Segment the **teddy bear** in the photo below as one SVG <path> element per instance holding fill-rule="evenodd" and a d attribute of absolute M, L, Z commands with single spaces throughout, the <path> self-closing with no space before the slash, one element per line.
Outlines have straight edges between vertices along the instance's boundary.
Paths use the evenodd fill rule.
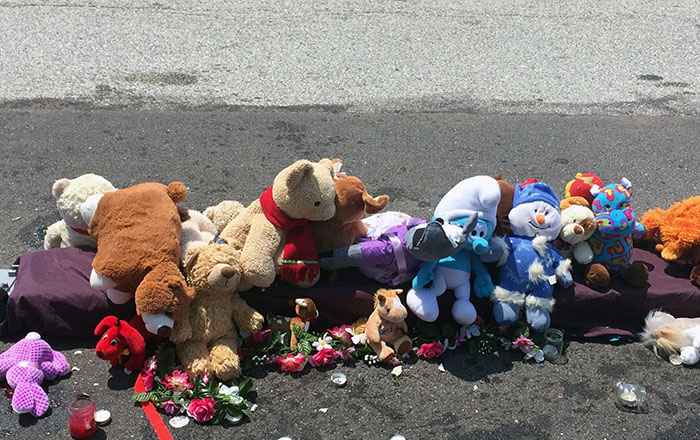
<path fill-rule="evenodd" d="M 289 346 L 292 350 L 296 348 L 298 341 L 293 329 L 295 325 L 305 332 L 308 332 L 310 325 L 314 319 L 318 318 L 319 313 L 315 303 L 311 298 L 297 298 L 289 300 L 289 305 L 294 307 L 295 316 L 284 316 L 268 313 L 267 320 L 269 329 L 273 331 L 279 331 L 284 338 L 288 335 L 290 340 Z"/>
<path fill-rule="evenodd" d="M 245 208 L 240 202 L 232 200 L 224 200 L 216 205 L 206 208 L 202 213 L 211 220 L 215 226 L 218 235 L 220 234 L 227 225 L 245 209 Z"/>
<path fill-rule="evenodd" d="M 656 241 L 656 249 L 664 260 L 671 261 L 681 264 L 687 264 L 691 266 L 690 280 L 700 287 L 700 196 L 695 196 L 685 200 L 675 203 L 666 210 L 658 208 L 647 211 L 642 217 L 641 222 L 646 229 L 645 238 Z"/>
<path fill-rule="evenodd" d="M 42 416 L 49 408 L 49 399 L 41 384 L 44 379 L 52 380 L 69 372 L 70 366 L 62 353 L 53 350 L 47 342 L 41 339 L 40 335 L 35 332 L 29 332 L 24 338 L 13 345 L 7 350 L 0 354 L 0 379 L 6 379 L 9 385 L 14 391 L 12 397 L 11 406 L 16 413 L 29 413 L 36 417 Z"/>
<path fill-rule="evenodd" d="M 335 215 L 330 219 L 325 221 L 311 222 L 311 231 L 318 254 L 322 253 L 351 245 L 358 238 L 367 235 L 367 227 L 362 221 L 363 214 L 375 214 L 381 212 L 386 206 L 389 200 L 389 195 L 381 195 L 377 197 L 373 197 L 367 193 L 365 185 L 359 178 L 338 173 L 340 167 L 339 162 L 333 164 L 336 171 L 334 179 L 335 187 Z"/>
<path fill-rule="evenodd" d="M 81 208 L 81 213 L 98 245 L 90 278 L 90 285 L 97 290 L 104 290 L 110 300 L 118 304 L 126 303 L 134 296 L 137 314 L 142 317 L 148 331 L 163 337 L 168 337 L 175 321 L 184 315 L 193 293 L 179 269 L 180 255 L 181 220 L 176 203 L 184 200 L 187 190 L 182 182 L 173 182 L 166 186 L 159 183 L 148 182 L 104 194 L 90 196 Z"/>
<path fill-rule="evenodd" d="M 588 240 L 594 255 L 592 262 L 599 264 L 591 267 L 586 274 L 586 284 L 590 287 L 596 289 L 608 286 L 610 274 L 621 276 L 627 284 L 636 287 L 641 287 L 646 284 L 648 277 L 648 269 L 643 262 L 630 262 L 633 239 L 641 238 L 645 232 L 644 226 L 636 221 L 636 217 L 631 205 L 631 196 L 628 190 L 631 186 L 630 180 L 623 178 L 620 183 L 607 185 L 602 188 L 594 184 L 590 191 L 594 198 L 591 204 L 591 208 L 595 214 L 596 229 L 593 235 Z"/>
<path fill-rule="evenodd" d="M 477 312 L 470 300 L 471 292 L 471 275 L 474 274 L 474 293 L 479 297 L 488 297 L 494 288 L 491 278 L 481 258 L 489 251 L 490 243 L 496 224 L 496 215 L 501 193 L 497 180 L 488 176 L 476 176 L 461 181 L 446 193 L 436 207 L 433 220 L 424 227 L 420 225 L 407 233 L 404 238 L 409 250 L 416 258 L 424 260 L 407 294 L 407 305 L 416 316 L 424 321 L 433 322 L 439 317 L 438 297 L 448 289 L 454 289 L 456 300 L 452 307 L 452 316 L 460 325 L 470 325 L 477 319 Z M 433 253 L 433 248 L 438 251 L 446 249 L 446 253 Z M 454 238 L 450 239 L 450 230 L 454 230 Z"/>
<path fill-rule="evenodd" d="M 204 246 L 209 244 L 214 240 L 218 233 L 217 228 L 211 219 L 204 214 L 195 210 L 189 209 L 187 212 L 187 220 L 183 221 L 181 225 L 180 252 L 181 257 L 183 259 L 189 249 Z"/>
<path fill-rule="evenodd" d="M 262 195 L 231 221 L 220 234 L 221 238 L 236 249 L 241 249 L 241 263 L 245 285 L 241 290 L 250 285 L 266 288 L 270 286 L 279 272 L 281 280 L 303 287 L 310 287 L 318 281 L 320 274 L 316 251 L 309 225 L 309 221 L 323 221 L 332 218 L 335 213 L 335 190 L 331 160 L 323 159 L 317 163 L 306 160 L 299 160 L 281 171 L 274 179 L 273 184 Z"/>
<path fill-rule="evenodd" d="M 175 322 L 170 338 L 176 345 L 176 350 L 180 360 L 190 374 L 199 375 L 205 373 L 212 374 L 224 382 L 240 375 L 239 360 L 237 355 L 238 343 L 237 327 L 243 331 L 252 333 L 262 328 L 263 316 L 249 306 L 238 294 L 236 290 L 241 277 L 241 270 L 239 262 L 240 252 L 225 244 L 214 243 L 205 246 L 189 249 L 185 257 L 185 267 L 189 283 L 194 289 L 195 293 L 185 317 Z"/>
<path fill-rule="evenodd" d="M 593 234 L 596 228 L 595 215 L 586 199 L 578 196 L 562 199 L 560 203 L 562 228 L 558 238 L 554 242 L 561 255 L 566 258 L 572 258 L 578 263 L 582 265 L 587 265 L 591 263 L 593 259 L 593 252 L 587 241 Z"/>
<path fill-rule="evenodd" d="M 406 323 L 407 311 L 397 296 L 404 291 L 400 289 L 378 289 L 374 296 L 374 310 L 365 324 L 365 333 L 367 342 L 377 355 L 380 362 L 388 362 L 396 355 L 400 356 L 410 351 L 412 347 L 411 339 L 407 336 L 408 328 Z"/>
<path fill-rule="evenodd" d="M 645 328 L 639 336 L 644 345 L 652 349 L 657 356 L 667 358 L 674 364 L 695 365 L 700 359 L 700 318 L 676 318 L 667 313 L 657 310 L 649 313 L 645 320 Z"/>
<path fill-rule="evenodd" d="M 47 228 L 44 240 L 44 249 L 63 247 L 78 247 L 82 246 L 96 248 L 96 242 L 88 232 L 88 226 L 82 218 L 80 210 L 83 203 L 92 195 L 116 191 L 115 187 L 103 177 L 90 173 L 72 179 L 64 178 L 55 181 L 52 187 L 52 193 L 56 201 L 57 208 L 62 219 L 54 223 Z"/>
<path fill-rule="evenodd" d="M 574 283 L 570 271 L 571 262 L 563 257 L 551 242 L 558 237 L 561 229 L 560 201 L 551 187 L 534 179 L 530 179 L 516 186 L 513 201 L 513 208 L 509 215 L 510 224 L 514 236 L 505 238 L 508 248 L 507 257 L 500 270 L 498 283 L 491 296 L 494 318 L 500 326 L 509 326 L 518 319 L 521 310 L 524 306 L 526 321 L 535 332 L 543 332 L 550 327 L 550 315 L 555 302 L 552 296 L 554 284 L 559 283 L 565 288 Z"/>

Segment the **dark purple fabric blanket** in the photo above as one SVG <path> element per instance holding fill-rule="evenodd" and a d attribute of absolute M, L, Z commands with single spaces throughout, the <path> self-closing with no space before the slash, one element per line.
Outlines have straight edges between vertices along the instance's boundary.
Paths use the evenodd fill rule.
<path fill-rule="evenodd" d="M 31 252 L 23 255 L 18 259 L 19 267 L 17 280 L 7 306 L 7 318 L 0 325 L 0 337 L 20 336 L 29 331 L 37 331 L 45 335 L 91 338 L 96 325 L 103 317 L 112 314 L 128 320 L 134 313 L 133 301 L 120 307 L 110 303 L 104 294 L 90 288 L 89 277 L 94 253 L 73 248 Z M 568 289 L 555 288 L 557 303 L 552 318 L 552 326 L 566 330 L 567 336 L 592 337 L 617 335 L 634 337 L 642 329 L 644 317 L 650 310 L 661 309 L 679 317 L 700 317 L 700 289 L 688 281 L 689 269 L 665 262 L 653 252 L 634 249 L 632 261 L 644 261 L 650 268 L 649 286 L 636 289 L 615 278 L 609 289 L 599 293 L 579 283 Z M 316 287 L 303 289 L 278 280 L 268 289 L 254 289 L 240 293 L 250 305 L 264 314 L 268 312 L 290 316 L 294 309 L 288 303 L 291 298 L 311 297 L 321 313 L 311 326 L 319 332 L 340 324 L 350 324 L 360 317 L 369 315 L 373 309 L 373 293 L 383 285 L 364 276 L 357 269 L 349 268 L 338 271 L 336 278 L 325 272 Z M 444 311 L 439 319 L 448 321 L 454 296 L 450 291 L 439 298 L 440 309 Z M 474 303 L 482 318 L 490 319 L 491 304 L 489 300 L 473 298 Z M 581 268 L 575 268 L 575 279 L 582 279 Z M 399 286 L 406 290 L 410 286 Z"/>
<path fill-rule="evenodd" d="M 21 336 L 28 331 L 35 331 L 45 336 L 93 337 L 93 331 L 103 316 L 114 315 L 126 319 L 132 318 L 135 313 L 133 302 L 118 306 L 109 302 L 104 293 L 91 289 L 89 279 L 94 252 L 73 248 L 58 248 L 26 253 L 17 259 L 19 266 L 14 288 L 9 298 L 6 310 L 6 318 L 0 325 L 0 337 Z"/>
<path fill-rule="evenodd" d="M 642 330 L 645 318 L 650 310 L 660 309 L 678 317 L 700 317 L 700 289 L 689 281 L 690 268 L 664 261 L 654 252 L 635 248 L 632 252 L 632 261 L 643 261 L 650 270 L 647 286 L 640 288 L 631 287 L 619 278 L 613 276 L 609 288 L 601 291 L 590 289 L 584 284 L 578 282 L 568 289 L 555 288 L 554 295 L 557 302 L 552 317 L 552 327 L 565 329 L 568 336 L 595 337 L 616 335 L 634 337 Z M 583 280 L 583 269 L 577 266 L 574 270 L 574 280 Z"/>

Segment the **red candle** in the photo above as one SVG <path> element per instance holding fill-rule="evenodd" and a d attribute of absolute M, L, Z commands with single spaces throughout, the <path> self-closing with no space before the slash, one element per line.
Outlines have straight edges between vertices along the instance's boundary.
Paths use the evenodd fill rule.
<path fill-rule="evenodd" d="M 90 437 L 96 432 L 97 428 L 94 416 L 96 405 L 87 394 L 75 395 L 68 407 L 69 417 L 69 432 L 71 436 L 77 439 L 85 439 Z"/>

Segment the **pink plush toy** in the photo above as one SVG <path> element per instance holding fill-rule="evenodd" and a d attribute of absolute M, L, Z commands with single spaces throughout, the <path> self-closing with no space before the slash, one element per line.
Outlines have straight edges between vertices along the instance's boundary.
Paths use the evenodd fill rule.
<path fill-rule="evenodd" d="M 52 349 L 47 342 L 43 341 L 38 333 L 30 332 L 26 336 L 0 355 L 0 379 L 5 377 L 8 383 L 14 390 L 11 404 L 15 412 L 20 414 L 29 412 L 36 417 L 42 416 L 49 409 L 49 400 L 44 390 L 40 385 L 45 378 L 51 380 L 68 373 L 70 367 L 64 355 Z"/>

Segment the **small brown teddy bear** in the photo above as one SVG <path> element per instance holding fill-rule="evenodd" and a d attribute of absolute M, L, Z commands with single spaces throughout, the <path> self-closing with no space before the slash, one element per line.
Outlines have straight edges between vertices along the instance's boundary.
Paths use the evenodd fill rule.
<path fill-rule="evenodd" d="M 375 214 L 381 212 L 386 206 L 389 200 L 389 195 L 381 195 L 375 198 L 368 194 L 362 181 L 358 177 L 337 174 L 335 178 L 335 215 L 329 220 L 311 223 L 311 231 L 318 254 L 352 245 L 356 238 L 365 236 L 367 232 L 367 226 L 361 220 L 364 214 Z M 341 168 L 338 161 L 334 168 Z"/>
<path fill-rule="evenodd" d="M 411 339 L 407 336 L 408 328 L 406 323 L 407 311 L 397 296 L 404 291 L 400 289 L 379 289 L 374 296 L 374 311 L 367 320 L 365 331 L 367 342 L 376 353 L 380 362 L 385 362 L 391 360 L 395 354 L 402 355 L 411 350 L 412 346 Z"/>
<path fill-rule="evenodd" d="M 307 333 L 311 322 L 319 316 L 319 313 L 314 302 L 311 298 L 298 298 L 289 301 L 289 305 L 295 307 L 296 317 L 286 317 L 269 313 L 267 317 L 268 327 L 273 331 L 279 330 L 283 334 L 290 334 L 290 348 L 294 349 L 297 345 L 297 338 L 293 331 L 293 326 L 297 326 Z"/>
<path fill-rule="evenodd" d="M 166 186 L 159 183 L 149 182 L 108 193 L 90 196 L 81 208 L 82 217 L 89 226 L 89 233 L 97 241 L 97 252 L 92 264 L 93 268 L 90 279 L 91 286 L 97 290 L 104 290 L 111 301 L 118 304 L 126 303 L 134 296 L 137 314 L 141 316 L 149 332 L 165 337 L 169 335 L 174 322 L 185 314 L 193 292 L 188 286 L 178 266 L 180 257 L 181 219 L 176 203 L 181 202 L 186 197 L 186 187 L 180 182 L 173 182 Z"/>
<path fill-rule="evenodd" d="M 238 343 L 236 326 L 244 331 L 252 333 L 262 328 L 263 319 L 262 315 L 249 306 L 235 291 L 241 278 L 238 258 L 240 252 L 225 244 L 211 244 L 188 250 L 185 258 L 188 281 L 195 290 L 195 294 L 184 319 L 176 321 L 170 339 L 176 343 L 176 350 L 181 361 L 190 374 L 199 375 L 205 373 L 212 374 L 223 381 L 238 377 L 240 373 L 237 351 Z"/>
<path fill-rule="evenodd" d="M 316 251 L 310 230 L 309 221 L 321 221 L 330 219 L 335 213 L 335 189 L 332 174 L 332 164 L 330 160 L 324 159 L 317 163 L 301 159 L 280 172 L 275 178 L 272 186 L 227 225 L 221 233 L 221 238 L 236 249 L 242 249 L 241 262 L 244 280 L 248 283 L 260 287 L 269 287 L 279 272 L 281 279 L 302 287 L 309 287 L 317 283 L 320 273 Z"/>

